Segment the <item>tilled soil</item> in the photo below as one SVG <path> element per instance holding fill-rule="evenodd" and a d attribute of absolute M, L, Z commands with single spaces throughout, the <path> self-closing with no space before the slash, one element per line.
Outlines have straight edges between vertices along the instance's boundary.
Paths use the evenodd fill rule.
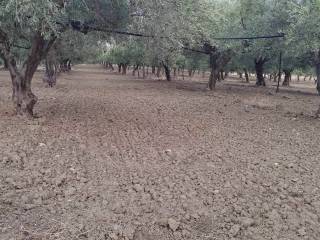
<path fill-rule="evenodd" d="M 100 239 L 113 240 L 218 239 L 274 239 L 279 240 L 320 239 L 320 121 L 312 116 L 317 109 L 320 101 L 313 89 L 304 90 L 310 94 L 288 90 L 276 95 L 273 88 L 262 89 L 231 83 L 220 84 L 215 92 L 206 91 L 205 81 L 174 81 L 170 83 L 153 79 L 144 80 L 108 72 L 97 66 L 81 66 L 71 73 L 62 75 L 55 89 L 45 88 L 38 72 L 34 84 L 34 91 L 39 98 L 36 111 L 40 118 L 33 120 L 28 120 L 14 116 L 10 99 L 10 81 L 7 72 L 0 72 L 0 240 L 41 239 Z"/>

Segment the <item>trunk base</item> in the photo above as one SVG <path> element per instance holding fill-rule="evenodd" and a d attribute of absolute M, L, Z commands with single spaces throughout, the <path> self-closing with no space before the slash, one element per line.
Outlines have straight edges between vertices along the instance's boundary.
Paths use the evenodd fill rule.
<path fill-rule="evenodd" d="M 37 98 L 31 91 L 26 91 L 28 92 L 15 92 L 17 93 L 13 96 L 13 100 L 16 111 L 16 114 L 21 116 L 34 117 L 34 115 L 33 111 L 34 107 L 37 102 L 38 99 Z"/>

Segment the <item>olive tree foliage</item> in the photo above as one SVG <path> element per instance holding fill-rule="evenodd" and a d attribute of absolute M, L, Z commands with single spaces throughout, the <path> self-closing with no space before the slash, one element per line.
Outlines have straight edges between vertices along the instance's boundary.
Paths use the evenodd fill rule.
<path fill-rule="evenodd" d="M 296 3 L 293 14 L 294 18 L 295 28 L 292 29 L 290 33 L 292 37 L 291 36 L 290 40 L 294 46 L 295 45 L 298 50 L 304 54 L 304 63 L 308 62 L 315 70 L 317 78 L 317 90 L 320 96 L 320 18 L 319 14 L 320 8 L 320 1 L 316 0 L 301 0 Z M 320 105 L 316 115 L 320 117 Z"/>
<path fill-rule="evenodd" d="M 292 11 L 294 26 L 290 32 L 290 40 L 291 44 L 295 46 L 295 48 L 303 57 L 304 66 L 306 64 L 313 66 L 317 77 L 317 90 L 320 95 L 320 18 L 319 14 L 320 8 L 320 1 L 316 0 L 302 0 L 296 2 L 295 7 Z"/>
<path fill-rule="evenodd" d="M 33 76 L 38 66 L 48 53 L 58 38 L 63 37 L 62 33 L 71 27 L 74 30 L 84 33 L 89 32 L 89 24 L 95 24 L 107 28 L 114 28 L 119 24 L 123 22 L 118 19 L 124 19 L 123 9 L 127 10 L 127 1 L 99 0 L 92 1 L 86 0 L 44 0 L 34 1 L 0 0 L 0 56 L 6 64 L 10 73 L 12 81 L 13 91 L 12 97 L 18 114 L 33 116 L 33 108 L 37 101 L 37 97 L 32 93 L 31 84 Z M 17 54 L 16 48 L 21 48 L 26 49 L 25 54 Z M 18 59 L 22 56 L 25 56 L 20 67 L 17 63 Z M 108 7 L 107 11 L 104 7 Z"/>
<path fill-rule="evenodd" d="M 0 56 L 5 62 L 10 72 L 13 86 L 13 100 L 16 107 L 17 113 L 21 114 L 26 113 L 32 116 L 34 106 L 37 100 L 36 96 L 31 92 L 31 81 L 39 63 L 48 52 L 56 39 L 56 33 L 58 29 L 52 16 L 61 16 L 65 10 L 62 2 L 45 0 L 37 1 L 0 1 Z M 17 66 L 17 59 L 12 49 L 19 45 L 23 45 L 30 49 L 25 60 L 20 68 Z"/>
<path fill-rule="evenodd" d="M 204 23 L 207 19 L 206 16 L 209 16 L 208 6 L 210 6 L 210 1 L 174 0 L 150 0 L 152 1 L 134 0 L 136 1 L 131 1 L 133 12 L 141 12 L 138 16 L 133 17 L 133 20 L 130 26 L 130 29 L 141 32 L 146 36 L 152 36 L 150 37 L 145 37 L 143 40 L 149 60 L 152 59 L 153 64 L 152 65 L 164 67 L 167 80 L 171 80 L 171 68 L 175 66 L 176 59 L 182 52 L 183 47 L 201 45 L 203 41 Z"/>
<path fill-rule="evenodd" d="M 224 61 L 214 61 L 220 63 L 220 65 L 225 65 L 227 59 L 226 55 L 228 48 L 227 44 L 211 41 L 212 36 L 216 36 L 217 32 L 226 31 L 231 28 L 231 24 L 226 25 L 227 19 L 231 14 L 226 17 L 224 13 L 228 11 L 228 7 L 225 7 L 226 3 L 222 1 L 201 0 L 197 2 L 189 0 L 154 0 L 150 1 L 132 0 L 130 3 L 130 9 L 132 20 L 127 27 L 127 30 L 140 33 L 143 37 L 137 41 L 143 42 L 144 55 L 146 63 L 154 67 L 163 67 L 165 71 L 167 80 L 171 81 L 171 70 L 173 67 L 175 73 L 177 68 L 176 59 L 183 55 L 191 55 L 187 51 L 200 50 L 206 55 L 202 56 L 199 52 L 193 55 L 195 59 L 188 58 L 184 67 L 189 68 L 194 70 L 195 65 L 199 65 L 203 68 L 209 60 L 209 54 L 215 52 L 215 57 L 219 57 Z M 205 50 L 205 46 L 212 46 L 212 51 Z M 216 72 L 223 66 L 216 67 Z M 202 61 L 196 60 L 200 57 Z M 232 4 L 232 0 L 227 4 Z M 202 59 L 207 58 L 207 60 Z"/>
<path fill-rule="evenodd" d="M 240 0 L 239 10 L 238 13 L 240 32 L 243 36 L 264 36 L 277 35 L 284 32 L 287 27 L 286 18 L 282 19 L 282 13 L 279 15 L 277 11 L 283 9 L 280 5 L 285 1 L 267 0 Z M 266 68 L 266 64 L 272 65 L 272 62 L 276 64 L 276 60 L 279 55 L 279 49 L 281 48 L 282 40 L 278 38 L 272 39 L 245 40 L 241 43 L 243 47 L 240 53 L 243 56 L 239 59 L 246 59 L 243 63 L 248 66 L 241 66 L 244 70 L 251 69 L 253 64 L 257 77 L 256 86 L 264 86 L 266 85 L 264 77 L 264 73 Z"/>
<path fill-rule="evenodd" d="M 46 56 L 43 62 L 45 69 L 43 80 L 47 84 L 52 87 L 56 84 L 58 77 L 61 72 L 70 72 L 73 64 L 80 63 L 96 63 L 96 56 L 98 53 L 97 42 L 99 38 L 98 34 L 91 34 L 85 35 L 79 32 L 70 29 L 64 32 L 60 33 L 59 38 L 55 42 Z"/>
<path fill-rule="evenodd" d="M 313 0 L 238 0 L 238 6 L 233 10 L 238 19 L 236 22 L 240 22 L 237 30 L 241 36 L 257 36 L 274 35 L 284 33 L 285 37 L 282 39 L 248 40 L 241 42 L 242 47 L 240 51 L 235 51 L 236 55 L 232 62 L 235 67 L 244 70 L 250 69 L 254 66 L 257 77 L 257 85 L 265 85 L 264 72 L 267 72 L 274 76 L 275 81 L 279 76 L 279 54 L 282 53 L 282 69 L 285 75 L 283 85 L 288 85 L 291 74 L 294 71 L 302 73 L 308 73 L 310 64 L 317 70 L 317 55 L 319 48 L 319 18 L 318 14 L 319 10 L 319 1 Z M 235 43 L 234 49 L 237 48 Z"/>
<path fill-rule="evenodd" d="M 103 63 L 107 67 L 111 67 L 113 70 L 113 64 L 118 64 L 118 73 L 126 74 L 128 66 L 131 65 L 134 67 L 133 72 L 134 74 L 138 68 L 145 65 L 146 61 L 145 50 L 141 42 L 132 40 L 126 40 L 128 41 L 117 43 L 119 44 L 113 43 L 110 45 L 104 45 L 100 48 L 103 49 L 103 53 L 98 56 L 99 61 Z"/>

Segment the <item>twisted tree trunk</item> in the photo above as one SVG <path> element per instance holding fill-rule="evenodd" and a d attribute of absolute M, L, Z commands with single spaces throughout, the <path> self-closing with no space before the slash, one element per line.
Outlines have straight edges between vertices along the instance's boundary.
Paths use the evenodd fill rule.
<path fill-rule="evenodd" d="M 220 70 L 220 80 L 224 80 L 224 71 L 222 70 Z"/>
<path fill-rule="evenodd" d="M 220 70 L 223 69 L 224 69 L 225 65 L 231 60 L 231 52 L 230 50 L 222 51 L 216 51 L 216 49 L 213 50 L 215 51 L 211 51 L 210 54 L 210 64 L 211 72 L 209 81 L 208 86 L 210 90 L 216 89 L 215 88 L 217 80 L 219 80 L 221 76 L 221 74 Z"/>
<path fill-rule="evenodd" d="M 21 69 L 18 69 L 16 61 L 14 56 L 11 51 L 9 39 L 6 34 L 0 28 L 0 56 L 6 63 L 8 67 L 12 81 L 12 97 L 16 111 L 17 115 L 22 115 L 33 116 L 33 108 L 37 101 L 37 97 L 33 93 L 31 89 L 31 84 L 33 76 L 36 71 L 38 66 L 43 58 L 45 57 L 52 46 L 56 38 L 53 35 L 49 40 L 45 40 L 43 36 L 40 31 L 35 33 L 32 39 L 32 46 L 27 58 L 23 65 Z"/>
<path fill-rule="evenodd" d="M 176 78 L 177 74 L 177 68 L 173 68 L 174 70 L 174 78 Z"/>
<path fill-rule="evenodd" d="M 46 58 L 45 65 L 45 75 L 43 79 L 44 82 L 48 84 L 49 87 L 53 87 L 56 83 L 57 75 L 56 67 L 54 63 L 51 59 Z"/>
<path fill-rule="evenodd" d="M 122 75 L 126 75 L 127 71 L 127 69 L 128 65 L 126 64 L 122 64 Z"/>
<path fill-rule="evenodd" d="M 160 78 L 161 71 L 161 67 L 159 66 L 158 65 L 157 70 L 156 76 L 159 78 Z"/>
<path fill-rule="evenodd" d="M 264 64 L 268 61 L 267 58 L 261 57 L 255 59 L 255 67 L 257 78 L 256 85 L 259 86 L 266 86 L 266 85 L 263 73 L 264 69 Z"/>
<path fill-rule="evenodd" d="M 283 69 L 283 71 L 285 75 L 284 80 L 282 84 L 284 86 L 288 86 L 290 85 L 290 81 L 291 75 L 292 70 L 287 69 Z"/>
<path fill-rule="evenodd" d="M 245 78 L 246 82 L 249 83 L 250 81 L 249 80 L 249 76 L 248 72 L 246 68 L 244 68 Z"/>
<path fill-rule="evenodd" d="M 147 78 L 146 77 L 146 69 L 144 64 L 143 66 L 143 70 L 142 68 L 143 72 L 143 79 Z"/>
<path fill-rule="evenodd" d="M 277 82 L 277 78 L 278 74 L 279 73 L 275 72 L 273 74 L 273 82 Z"/>
<path fill-rule="evenodd" d="M 213 52 L 212 54 L 211 52 L 210 57 L 210 62 L 211 72 L 209 80 L 208 86 L 210 90 L 214 90 L 216 86 L 216 82 L 219 76 L 219 73 L 217 63 L 217 59 Z"/>
<path fill-rule="evenodd" d="M 134 66 L 132 73 L 133 76 L 135 76 L 136 72 L 139 68 L 139 65 L 135 65 L 137 66 Z"/>
<path fill-rule="evenodd" d="M 163 62 L 164 72 L 165 70 L 166 79 L 167 81 L 171 81 L 171 71 L 169 66 Z"/>

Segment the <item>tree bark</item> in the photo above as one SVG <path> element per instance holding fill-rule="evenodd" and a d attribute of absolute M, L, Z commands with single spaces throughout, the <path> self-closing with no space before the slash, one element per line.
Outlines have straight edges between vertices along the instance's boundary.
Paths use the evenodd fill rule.
<path fill-rule="evenodd" d="M 224 80 L 224 71 L 222 69 L 220 72 L 220 80 Z"/>
<path fill-rule="evenodd" d="M 143 66 L 143 79 L 147 78 L 146 77 L 146 68 L 144 64 Z"/>
<path fill-rule="evenodd" d="M 159 65 L 157 68 L 157 71 L 156 75 L 159 79 L 160 78 L 161 68 Z"/>
<path fill-rule="evenodd" d="M 70 71 L 72 70 L 71 64 L 71 60 L 68 60 L 67 65 L 67 70 Z"/>
<path fill-rule="evenodd" d="M 37 97 L 33 93 L 31 89 L 31 84 L 33 76 L 36 71 L 38 66 L 43 58 L 45 57 L 52 46 L 56 38 L 53 36 L 51 36 L 50 40 L 45 40 L 40 31 L 36 32 L 35 33 L 32 38 L 32 46 L 27 58 L 24 63 L 21 70 L 18 70 L 17 64 L 14 56 L 11 51 L 9 38 L 0 28 L 0 56 L 6 63 L 8 67 L 12 81 L 12 92 L 13 90 L 12 98 L 18 115 L 22 115 L 33 116 L 33 108 L 37 101 Z"/>
<path fill-rule="evenodd" d="M 166 79 L 167 81 L 171 81 L 171 71 L 169 66 L 164 63 L 163 62 L 164 72 L 165 70 Z"/>
<path fill-rule="evenodd" d="M 134 66 L 132 73 L 133 76 L 135 76 L 136 72 L 139 68 L 139 65 L 135 65 L 137 66 Z"/>
<path fill-rule="evenodd" d="M 45 63 L 45 74 L 43 80 L 44 82 L 48 84 L 49 87 L 53 87 L 56 83 L 56 77 L 57 77 L 56 73 L 56 69 L 55 65 L 53 61 L 47 57 Z"/>
<path fill-rule="evenodd" d="M 293 71 L 286 69 L 283 70 L 283 71 L 285 75 L 284 80 L 282 84 L 284 86 L 289 86 L 290 84 L 290 80 L 291 72 Z"/>
<path fill-rule="evenodd" d="M 108 67 L 109 67 L 111 71 L 114 71 L 114 67 L 113 67 L 112 63 L 108 63 Z"/>
<path fill-rule="evenodd" d="M 127 71 L 127 69 L 128 65 L 126 64 L 122 64 L 122 75 L 126 75 Z"/>
<path fill-rule="evenodd" d="M 4 61 L 4 69 L 7 70 L 8 69 L 8 65 L 6 61 Z"/>
<path fill-rule="evenodd" d="M 262 57 L 260 57 L 255 59 L 255 67 L 257 78 L 256 85 L 259 86 L 266 86 L 265 80 L 263 74 L 264 69 L 264 65 L 267 61 L 267 59 Z"/>
<path fill-rule="evenodd" d="M 60 64 L 60 71 L 63 72 L 69 72 L 71 69 L 71 61 L 68 59 L 64 59 Z"/>
<path fill-rule="evenodd" d="M 219 70 L 223 69 L 227 63 L 231 60 L 231 52 L 230 50 L 222 51 L 215 51 L 217 50 L 210 52 L 210 64 L 211 72 L 208 86 L 210 90 L 216 89 L 215 88 L 217 80 L 221 77 L 221 74 Z"/>
<path fill-rule="evenodd" d="M 246 82 L 249 83 L 250 82 L 249 77 L 249 76 L 248 72 L 246 68 L 244 68 L 245 78 Z"/>
<path fill-rule="evenodd" d="M 219 74 L 219 72 L 217 66 L 217 60 L 215 55 L 213 54 L 215 53 L 211 53 L 210 56 L 210 64 L 211 72 L 209 80 L 208 86 L 210 90 L 214 90 L 216 86 L 216 82 L 218 78 Z"/>
<path fill-rule="evenodd" d="M 277 82 L 277 77 L 278 75 L 275 71 L 273 74 L 273 82 Z"/>

